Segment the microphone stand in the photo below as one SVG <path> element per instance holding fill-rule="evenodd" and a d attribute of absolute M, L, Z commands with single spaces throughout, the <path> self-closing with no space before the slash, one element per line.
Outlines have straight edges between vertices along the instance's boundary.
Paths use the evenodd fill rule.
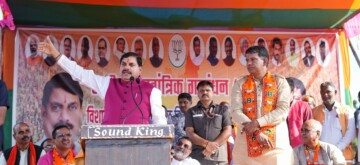
<path fill-rule="evenodd" d="M 143 99 L 142 95 L 143 97 L 142 93 L 142 89 L 140 85 L 140 78 L 138 78 L 140 77 L 136 78 L 136 82 L 138 86 L 140 93 L 140 100 L 139 105 L 141 105 Z M 138 106 L 137 106 L 142 116 L 142 124 L 144 124 L 144 116 L 142 111 L 140 107 Z"/>
<path fill-rule="evenodd" d="M 140 93 L 141 99 L 140 97 L 140 102 L 139 104 L 136 102 L 133 90 L 133 84 L 134 78 L 132 75 L 130 78 L 130 87 L 132 98 L 136 106 L 136 107 L 133 108 L 125 117 L 122 124 L 124 124 L 126 120 L 129 116 L 131 114 L 137 109 L 139 109 L 141 113 L 142 117 L 142 125 L 144 122 L 144 117 L 142 112 L 139 106 L 140 103 L 141 105 L 142 100 L 142 96 L 141 87 L 140 89 Z M 138 78 L 137 77 L 136 82 L 138 83 L 138 87 L 139 85 L 140 79 Z"/>

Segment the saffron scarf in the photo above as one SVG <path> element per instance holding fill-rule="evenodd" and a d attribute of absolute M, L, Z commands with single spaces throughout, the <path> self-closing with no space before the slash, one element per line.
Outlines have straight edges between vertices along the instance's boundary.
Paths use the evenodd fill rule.
<path fill-rule="evenodd" d="M 10 155 L 7 161 L 7 165 L 13 165 L 15 164 L 18 151 L 18 145 L 16 144 L 11 150 Z M 29 165 L 36 165 L 36 153 L 35 148 L 32 142 L 30 142 L 29 145 L 30 152 L 29 161 Z"/>
<path fill-rule="evenodd" d="M 54 159 L 53 165 L 75 165 L 75 160 L 74 155 L 71 149 L 69 149 L 68 154 L 65 159 L 61 156 L 59 154 L 56 149 L 56 146 L 53 150 L 53 161 Z"/>
<path fill-rule="evenodd" d="M 243 113 L 251 120 L 255 120 L 258 118 L 257 109 L 257 90 L 255 81 L 253 76 L 249 75 L 246 81 L 242 86 L 242 91 Z M 263 88 L 262 94 L 261 113 L 261 117 L 267 114 L 276 108 L 277 96 L 277 89 L 276 78 L 269 73 L 271 72 L 267 72 L 262 80 Z M 246 134 L 247 143 L 248 157 L 254 157 L 258 156 L 262 154 L 263 150 L 267 150 L 258 143 L 254 134 Z M 271 126 L 266 126 L 259 129 L 259 131 L 267 135 L 274 145 L 275 147 L 275 137 L 276 133 L 275 127 Z"/>
<path fill-rule="evenodd" d="M 313 160 L 313 162 L 311 163 L 309 150 L 307 146 L 305 146 L 305 153 L 307 161 L 307 165 L 320 165 L 315 163 L 319 162 L 318 161 L 318 155 L 320 148 L 320 144 L 318 143 L 315 148 Z"/>

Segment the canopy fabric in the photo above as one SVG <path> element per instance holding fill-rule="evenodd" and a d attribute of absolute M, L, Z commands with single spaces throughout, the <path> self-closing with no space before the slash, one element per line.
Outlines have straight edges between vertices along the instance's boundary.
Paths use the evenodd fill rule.
<path fill-rule="evenodd" d="M 249 1 L 224 0 L 220 1 L 212 0 L 195 0 L 191 1 L 163 0 L 86 0 L 20 0 L 16 1 L 7 1 L 14 16 L 16 25 L 41 25 L 46 26 L 69 27 L 96 28 L 103 27 L 165 28 L 184 29 L 208 27 L 233 28 L 294 28 L 299 29 L 338 28 L 342 28 L 344 21 L 359 12 L 360 4 L 360 0 L 344 0 L 340 2 L 337 0 L 320 0 L 316 1 L 308 0 L 299 1 L 277 0 Z"/>

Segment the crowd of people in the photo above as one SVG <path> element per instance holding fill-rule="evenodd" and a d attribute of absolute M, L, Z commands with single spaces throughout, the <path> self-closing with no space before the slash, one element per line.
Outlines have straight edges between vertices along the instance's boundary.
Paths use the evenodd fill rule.
<path fill-rule="evenodd" d="M 267 49 L 261 46 L 252 46 L 246 50 L 245 55 L 248 74 L 237 80 L 232 89 L 230 103 L 224 102 L 219 104 L 214 102 L 214 86 L 210 81 L 204 80 L 197 83 L 197 96 L 199 101 L 193 105 L 191 94 L 185 93 L 178 94 L 178 103 L 181 110 L 170 120 L 175 127 L 175 135 L 170 155 L 171 165 L 224 165 L 228 164 L 245 165 L 288 165 L 354 164 L 358 159 L 352 146 L 359 126 L 354 123 L 359 119 L 351 108 L 342 104 L 336 100 L 337 89 L 333 82 L 327 81 L 322 83 L 319 88 L 322 102 L 317 104 L 311 96 L 300 97 L 295 94 L 295 82 L 291 79 L 272 73 L 268 69 L 270 59 Z M 120 60 L 121 78 L 113 78 L 96 75 L 93 71 L 85 69 L 59 52 L 48 37 L 47 42 L 40 43 L 38 50 L 54 58 L 59 66 L 67 72 L 55 75 L 52 79 L 69 77 L 69 83 L 52 84 L 50 80 L 44 90 L 42 115 L 49 116 L 59 110 L 64 117 L 62 107 L 67 108 L 75 114 L 82 103 L 82 89 L 70 88 L 67 98 L 60 94 L 53 94 L 67 89 L 60 84 L 84 85 L 95 91 L 105 102 L 105 111 L 103 124 L 168 124 L 162 104 L 161 91 L 141 79 L 142 59 L 135 53 L 125 53 Z M 42 165 L 51 164 L 84 164 L 83 149 L 77 155 L 76 142 L 73 138 L 75 121 L 63 120 L 59 122 L 50 124 L 46 131 L 46 136 L 39 147 L 31 142 L 32 132 L 28 123 L 18 122 L 13 128 L 13 137 L 16 141 L 16 145 L 4 151 L 0 158 L 0 165 L 7 164 L 38 164 Z M 53 100 L 58 96 L 63 96 L 58 98 L 63 100 Z M 72 103 L 69 98 L 76 97 Z"/>

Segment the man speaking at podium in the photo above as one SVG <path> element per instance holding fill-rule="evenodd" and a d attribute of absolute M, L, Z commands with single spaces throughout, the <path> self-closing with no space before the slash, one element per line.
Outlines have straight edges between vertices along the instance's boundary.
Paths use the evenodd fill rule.
<path fill-rule="evenodd" d="M 120 68 L 121 78 L 113 78 L 97 75 L 91 70 L 87 70 L 67 58 L 56 49 L 50 39 L 46 37 L 47 42 L 41 42 L 38 49 L 39 51 L 47 54 L 48 56 L 53 58 L 59 66 L 71 75 L 75 80 L 97 92 L 97 93 L 105 102 L 104 108 L 105 112 L 102 124 L 106 125 L 111 124 L 150 124 L 150 116 L 153 124 L 167 124 L 167 121 L 165 117 L 165 112 L 162 107 L 161 91 L 150 84 L 142 80 L 140 76 L 142 69 L 142 59 L 134 53 L 130 52 L 123 55 L 120 60 Z"/>

